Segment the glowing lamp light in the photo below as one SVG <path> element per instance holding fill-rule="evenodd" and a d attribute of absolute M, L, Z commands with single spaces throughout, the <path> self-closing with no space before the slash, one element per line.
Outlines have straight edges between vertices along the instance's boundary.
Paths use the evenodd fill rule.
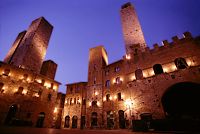
<path fill-rule="evenodd" d="M 76 101 L 79 103 L 81 103 L 81 101 L 79 100 Z"/>
<path fill-rule="evenodd" d="M 130 54 L 126 54 L 126 59 L 128 60 L 132 59 L 131 58 Z"/>
<path fill-rule="evenodd" d="M 177 69 L 175 65 L 172 65 L 172 69 L 175 70 Z"/>
<path fill-rule="evenodd" d="M 98 94 L 98 92 L 95 92 L 96 97 Z"/>
<path fill-rule="evenodd" d="M 120 81 L 123 81 L 123 78 L 120 77 Z"/>
<path fill-rule="evenodd" d="M 91 102 L 89 102 L 89 106 L 91 106 Z"/>
<path fill-rule="evenodd" d="M 55 106 L 54 113 L 57 113 L 58 112 L 58 108 L 56 107 Z"/>
<path fill-rule="evenodd" d="M 104 97 L 103 100 L 106 101 L 106 97 Z"/>
<path fill-rule="evenodd" d="M 28 91 L 27 90 L 23 90 L 22 93 L 22 94 L 26 95 Z"/>
<path fill-rule="evenodd" d="M 116 83 L 115 79 L 113 79 L 113 83 Z"/>
<path fill-rule="evenodd" d="M 112 96 L 110 96 L 109 99 L 112 100 Z"/>
<path fill-rule="evenodd" d="M 117 96 L 115 94 L 114 99 L 117 99 Z"/>
<path fill-rule="evenodd" d="M 121 97 L 124 98 L 125 97 L 122 93 Z"/>
<path fill-rule="evenodd" d="M 53 89 L 56 90 L 57 90 L 57 86 L 53 86 Z"/>
<path fill-rule="evenodd" d="M 151 73 L 151 76 L 155 75 L 154 71 L 151 71 L 150 75 Z"/>
<path fill-rule="evenodd" d="M 100 102 L 97 102 L 97 106 L 100 106 Z"/>
<path fill-rule="evenodd" d="M 36 97 L 39 97 L 39 94 L 37 93 L 36 92 L 34 96 Z"/>
<path fill-rule="evenodd" d="M 41 79 L 37 79 L 38 84 L 39 83 L 42 83 L 42 80 Z"/>
<path fill-rule="evenodd" d="M 132 81 L 136 79 L 135 75 L 134 74 L 131 78 Z"/>
<path fill-rule="evenodd" d="M 168 72 L 168 68 L 163 68 L 163 71 L 167 73 Z"/>
<path fill-rule="evenodd" d="M 131 107 L 133 104 L 134 106 L 134 101 L 130 99 L 127 99 L 124 103 L 125 105 Z"/>

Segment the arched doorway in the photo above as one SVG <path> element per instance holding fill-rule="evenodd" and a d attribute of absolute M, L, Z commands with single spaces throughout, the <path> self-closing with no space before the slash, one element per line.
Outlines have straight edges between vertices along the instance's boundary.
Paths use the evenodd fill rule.
<path fill-rule="evenodd" d="M 69 128 L 70 126 L 70 117 L 68 116 L 65 117 L 65 122 L 64 126 L 65 128 Z"/>
<path fill-rule="evenodd" d="M 36 127 L 42 128 L 43 126 L 44 121 L 45 117 L 45 113 L 44 112 L 40 112 L 38 115 L 37 124 L 36 122 Z"/>
<path fill-rule="evenodd" d="M 78 118 L 77 116 L 73 116 L 72 119 L 72 128 L 77 128 L 77 124 Z"/>
<path fill-rule="evenodd" d="M 96 112 L 92 112 L 91 119 L 91 125 L 92 129 L 93 127 L 97 127 L 97 113 Z"/>
<path fill-rule="evenodd" d="M 18 108 L 16 104 L 15 104 L 11 106 L 10 106 L 9 110 L 7 114 L 7 116 L 4 123 L 6 125 L 11 125 L 12 124 L 12 120 L 16 117 L 16 114 L 18 110 Z"/>
<path fill-rule="evenodd" d="M 119 110 L 118 112 L 119 118 L 119 127 L 123 129 L 124 127 L 125 129 L 125 122 L 124 111 L 123 110 Z"/>
<path fill-rule="evenodd" d="M 110 128 L 114 128 L 114 116 L 112 111 L 108 111 L 107 114 L 107 128 L 112 129 Z"/>
<path fill-rule="evenodd" d="M 200 84 L 189 82 L 183 82 L 175 84 L 167 89 L 162 98 L 162 104 L 165 112 L 166 118 L 172 120 L 176 123 L 175 126 L 179 125 L 181 129 L 183 129 L 190 128 L 190 127 L 194 128 L 194 125 L 198 125 L 196 123 L 200 124 Z M 190 125 L 194 122 L 193 126 Z"/>

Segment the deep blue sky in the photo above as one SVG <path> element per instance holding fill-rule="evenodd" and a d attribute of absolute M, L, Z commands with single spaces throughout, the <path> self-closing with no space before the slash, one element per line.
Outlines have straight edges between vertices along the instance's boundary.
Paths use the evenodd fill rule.
<path fill-rule="evenodd" d="M 10 48 L 18 33 L 28 28 L 29 24 L 35 19 L 43 15 L 54 27 L 45 59 L 53 59 L 58 65 L 56 80 L 62 83 L 60 87 L 60 91 L 65 93 L 65 84 L 82 81 L 87 81 L 88 63 L 88 56 L 89 48 L 99 45 L 104 45 L 108 53 L 109 63 L 113 62 L 121 58 L 125 53 L 124 45 L 123 41 L 119 11 L 122 4 L 128 2 L 128 0 L 0 0 L 0 60 L 3 60 L 6 54 Z M 146 41 L 146 42 L 150 48 L 155 43 L 161 44 L 161 41 L 166 39 L 170 41 L 172 36 L 177 35 L 181 37 L 183 32 L 190 31 L 195 36 L 200 35 L 200 0 L 129 0 L 135 7 L 140 20 Z"/>

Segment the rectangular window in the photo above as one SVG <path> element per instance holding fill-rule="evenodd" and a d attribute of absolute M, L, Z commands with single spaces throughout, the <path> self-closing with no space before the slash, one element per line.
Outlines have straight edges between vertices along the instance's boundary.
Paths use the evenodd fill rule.
<path fill-rule="evenodd" d="M 122 100 L 121 95 L 121 93 L 118 93 L 117 98 L 118 96 L 118 101 L 121 101 Z"/>
<path fill-rule="evenodd" d="M 110 87 L 110 80 L 107 80 L 105 86 L 105 87 L 109 88 L 107 87 Z"/>

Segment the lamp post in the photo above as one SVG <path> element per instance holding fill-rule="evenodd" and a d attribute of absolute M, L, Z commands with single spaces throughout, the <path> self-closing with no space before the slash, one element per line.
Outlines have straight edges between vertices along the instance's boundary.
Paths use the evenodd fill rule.
<path fill-rule="evenodd" d="M 125 102 L 126 107 L 128 107 L 129 112 L 129 116 L 130 124 L 132 125 L 131 121 L 132 123 L 131 119 L 132 115 L 131 114 L 131 110 L 133 107 L 134 101 L 130 98 L 131 99 L 127 99 Z"/>

